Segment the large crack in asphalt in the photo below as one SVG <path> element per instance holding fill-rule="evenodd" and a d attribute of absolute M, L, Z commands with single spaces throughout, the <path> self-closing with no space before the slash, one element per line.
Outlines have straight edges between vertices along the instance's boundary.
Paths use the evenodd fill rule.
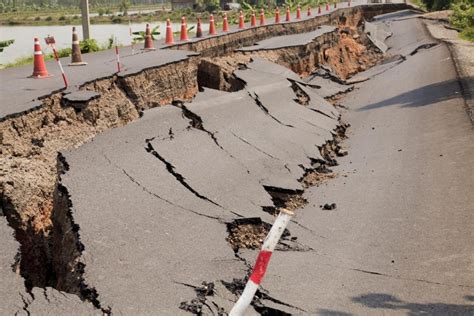
<path fill-rule="evenodd" d="M 151 154 L 163 163 L 170 174 L 184 187 L 197 197 L 210 203 L 222 208 L 222 206 L 203 195 L 198 192 L 189 185 L 183 175 L 182 175 L 176 171 L 174 166 L 156 151 L 151 144 L 152 139 L 145 139 L 146 145 L 145 150 Z"/>
<path fill-rule="evenodd" d="M 146 187 L 133 177 L 124 169 L 119 166 L 115 163 L 110 160 L 110 158 L 105 155 L 104 154 L 104 158 L 108 161 L 109 164 L 113 166 L 119 170 L 133 183 L 139 187 L 145 192 L 150 195 L 168 204 L 176 207 L 182 210 L 193 213 L 194 214 L 212 219 L 219 220 L 219 217 L 217 217 L 205 214 L 199 212 L 182 206 L 172 202 L 169 200 L 153 192 Z"/>
<path fill-rule="evenodd" d="M 282 122 L 277 118 L 270 113 L 268 109 L 262 102 L 259 97 L 257 93 L 250 91 L 248 91 L 248 95 L 254 100 L 256 104 L 266 115 L 270 117 L 275 121 L 280 124 L 287 127 L 294 128 L 294 126 L 287 124 L 286 124 Z"/>
<path fill-rule="evenodd" d="M 52 217 L 53 222 L 52 247 L 53 256 L 52 263 L 56 279 L 54 288 L 69 293 L 76 294 L 83 300 L 90 302 L 97 309 L 107 316 L 113 313 L 110 306 L 104 307 L 99 299 L 99 294 L 95 288 L 87 283 L 84 277 L 86 264 L 80 260 L 86 246 L 81 242 L 79 225 L 74 221 L 72 200 L 67 188 L 61 182 L 61 176 L 69 170 L 69 166 L 64 156 L 58 153 L 58 169 L 59 171 L 57 187 L 54 193 L 54 211 Z"/>

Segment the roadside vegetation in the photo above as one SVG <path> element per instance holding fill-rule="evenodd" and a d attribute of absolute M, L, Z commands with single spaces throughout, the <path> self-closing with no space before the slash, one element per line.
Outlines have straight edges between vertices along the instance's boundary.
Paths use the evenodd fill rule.
<path fill-rule="evenodd" d="M 460 37 L 464 39 L 469 41 L 474 42 L 474 5 L 472 1 L 465 1 L 452 4 L 453 13 L 450 20 L 452 25 L 457 28 L 461 29 Z"/>
<path fill-rule="evenodd" d="M 452 27 L 456 28 L 460 33 L 460 37 L 466 40 L 470 41 L 474 41 L 474 0 L 412 0 L 413 3 L 419 6 L 423 9 L 430 11 L 451 10 L 450 15 L 449 21 Z"/>

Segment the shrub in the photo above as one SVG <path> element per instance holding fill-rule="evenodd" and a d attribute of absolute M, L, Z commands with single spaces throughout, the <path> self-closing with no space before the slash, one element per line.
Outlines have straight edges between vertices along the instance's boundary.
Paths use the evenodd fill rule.
<path fill-rule="evenodd" d="M 49 16 L 44 20 L 48 21 L 52 21 L 54 19 L 50 16 Z"/>
<path fill-rule="evenodd" d="M 103 8 L 99 8 L 98 10 L 98 14 L 101 18 L 104 14 L 104 9 Z"/>
<path fill-rule="evenodd" d="M 86 53 L 99 51 L 100 49 L 100 48 L 96 40 L 94 39 L 86 39 L 88 40 L 81 41 L 80 44 L 80 49 L 82 53 Z"/>
<path fill-rule="evenodd" d="M 463 28 L 461 29 L 467 28 L 474 27 L 474 7 L 471 3 L 465 2 L 459 2 L 461 3 L 456 3 L 452 5 L 453 13 L 451 17 L 450 21 L 452 25 L 458 28 Z"/>
<path fill-rule="evenodd" d="M 72 53 L 72 49 L 70 48 L 63 48 L 65 49 L 60 49 L 57 51 L 59 58 L 66 57 L 70 56 Z"/>
<path fill-rule="evenodd" d="M 66 19 L 66 17 L 64 16 L 60 16 L 58 20 L 61 21 L 65 21 Z"/>
<path fill-rule="evenodd" d="M 474 27 L 470 27 L 463 30 L 460 35 L 461 37 L 462 38 L 469 41 L 474 42 Z"/>
<path fill-rule="evenodd" d="M 39 16 L 37 16 L 37 18 L 36 16 L 34 20 L 37 21 L 41 21 L 41 17 Z"/>

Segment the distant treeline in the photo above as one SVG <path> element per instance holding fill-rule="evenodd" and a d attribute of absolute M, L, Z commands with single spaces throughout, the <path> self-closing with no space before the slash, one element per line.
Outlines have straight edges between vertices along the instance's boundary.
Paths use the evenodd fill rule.
<path fill-rule="evenodd" d="M 80 0 L 0 0 L 0 7 L 15 7 L 19 8 L 24 7 L 46 7 L 50 8 L 59 7 L 76 7 L 80 5 Z M 123 0 L 89 0 L 89 5 L 97 7 L 120 6 Z M 129 0 L 128 2 L 132 5 L 141 5 L 160 4 L 165 3 L 170 1 L 168 0 Z"/>

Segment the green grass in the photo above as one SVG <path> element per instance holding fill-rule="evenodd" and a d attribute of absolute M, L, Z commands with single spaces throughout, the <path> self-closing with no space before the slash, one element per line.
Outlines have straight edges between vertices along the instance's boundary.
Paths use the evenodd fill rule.
<path fill-rule="evenodd" d="M 409 2 L 413 4 L 423 10 L 427 10 L 427 7 L 425 3 L 421 0 L 409 0 Z"/>
<path fill-rule="evenodd" d="M 467 27 L 469 28 L 465 28 L 460 34 L 460 37 L 465 40 L 472 42 L 474 42 L 474 27 Z"/>

